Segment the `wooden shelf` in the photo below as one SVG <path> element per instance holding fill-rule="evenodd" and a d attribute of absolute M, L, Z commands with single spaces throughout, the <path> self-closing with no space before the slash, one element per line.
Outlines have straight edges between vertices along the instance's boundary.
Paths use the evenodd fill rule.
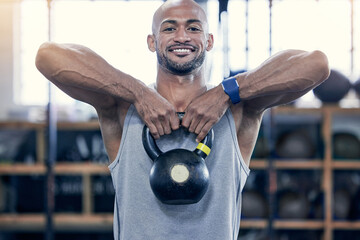
<path fill-rule="evenodd" d="M 322 220 L 315 221 L 307 220 L 302 220 L 304 221 L 298 220 L 278 220 L 274 221 L 274 228 L 279 229 L 310 229 L 314 230 L 319 229 L 319 230 L 324 228 L 324 221 Z"/>
<path fill-rule="evenodd" d="M 307 160 L 299 159 L 284 159 L 280 160 L 275 160 L 274 163 L 274 167 L 277 169 L 320 169 L 322 168 L 324 164 L 322 160 L 316 159 Z M 268 160 L 256 160 L 252 159 L 250 163 L 250 168 L 253 169 L 264 169 L 268 167 Z"/>
<path fill-rule="evenodd" d="M 336 221 L 332 222 L 333 228 L 337 229 L 338 230 L 360 230 L 360 220 L 356 221 Z"/>
<path fill-rule="evenodd" d="M 267 225 L 267 220 L 260 220 L 262 219 L 256 220 L 244 220 L 242 219 L 240 223 L 240 229 L 244 229 L 253 228 L 262 229 L 266 228 L 268 224 Z"/>
<path fill-rule="evenodd" d="M 43 123 L 30 122 L 20 121 L 2 121 L 4 122 L 0 122 L 0 128 L 15 129 L 43 129 L 45 126 L 45 124 Z"/>
<path fill-rule="evenodd" d="M 342 161 L 334 160 L 332 163 L 332 167 L 335 169 L 341 169 L 348 170 L 346 169 L 355 170 L 359 170 L 360 168 L 360 160 L 348 161 Z"/>
<path fill-rule="evenodd" d="M 60 163 L 55 165 L 55 173 L 64 175 L 67 174 L 88 174 L 92 175 L 97 174 L 110 174 L 109 170 L 107 165 L 94 164 L 88 163 L 84 164 L 80 163 Z"/>
<path fill-rule="evenodd" d="M 58 129 L 73 130 L 95 130 L 100 129 L 99 122 L 97 121 L 77 122 L 73 122 L 67 121 L 69 122 L 61 121 L 63 122 L 58 122 L 57 125 Z M 19 129 L 45 129 L 47 125 L 43 122 L 37 122 L 15 121 L 3 121 L 1 122 L 0 123 L 0 128 Z"/>
<path fill-rule="evenodd" d="M 334 113 L 349 114 L 360 114 L 360 108 L 342 108 L 337 105 L 327 104 L 329 105 L 323 105 L 322 107 L 318 108 L 299 108 L 292 106 L 281 106 L 273 108 L 275 114 L 276 113 L 289 113 L 294 114 L 292 113 L 298 114 L 302 114 L 306 113 L 310 114 L 315 113 L 322 113 L 326 111 Z"/>
<path fill-rule="evenodd" d="M 54 214 L 54 226 L 55 230 L 84 230 L 88 231 L 107 230 L 111 230 L 113 222 L 113 214 Z M 0 230 L 5 230 L 9 231 L 16 230 L 41 231 L 45 229 L 46 220 L 44 214 L 0 214 Z"/>
<path fill-rule="evenodd" d="M 65 130 L 98 130 L 100 129 L 99 122 L 97 121 L 90 121 L 88 122 L 59 122 L 57 125 L 58 129 Z"/>
<path fill-rule="evenodd" d="M 275 161 L 274 166 L 275 164 L 275 168 L 280 169 L 320 169 L 322 168 L 324 164 L 322 160 L 318 160 L 314 159 L 315 160 L 281 160 Z"/>
<path fill-rule="evenodd" d="M 252 169 L 264 169 L 268 167 L 268 162 L 267 160 L 257 159 L 251 159 L 249 168 Z"/>
<path fill-rule="evenodd" d="M 57 163 L 54 169 L 56 174 L 63 175 L 79 175 L 88 174 L 93 175 L 98 174 L 102 175 L 106 174 L 110 174 L 108 167 L 105 165 L 86 163 Z M 46 170 L 45 166 L 41 164 L 30 165 L 22 164 L 0 164 L 0 175 L 20 175 L 37 174 L 41 174 L 39 175 L 45 174 Z"/>
<path fill-rule="evenodd" d="M 273 108 L 273 112 L 276 114 L 282 113 L 281 114 L 285 113 L 285 114 L 289 113 L 294 114 L 302 114 L 307 113 L 305 114 L 321 113 L 322 109 L 323 108 L 297 108 L 293 106 L 281 106 Z"/>
<path fill-rule="evenodd" d="M 41 164 L 30 165 L 20 164 L 0 164 L 0 175 L 19 175 L 38 174 L 44 174 L 45 172 L 45 166 Z"/>
<path fill-rule="evenodd" d="M 303 160 L 299 159 L 283 159 L 281 160 L 275 160 L 274 163 L 274 167 L 277 169 L 322 169 L 324 166 L 324 161 L 320 159 Z M 356 170 L 360 169 L 360 161 L 358 160 L 349 161 L 347 160 L 333 160 L 331 164 L 331 168 L 338 170 L 342 169 L 345 170 L 349 169 L 350 170 Z M 268 166 L 268 160 L 252 159 L 250 163 L 250 168 L 253 169 L 266 169 Z"/>
<path fill-rule="evenodd" d="M 274 223 L 274 228 L 279 229 L 310 229 L 314 230 L 319 229 L 319 230 L 324 228 L 324 224 L 323 220 L 315 220 L 317 221 L 311 220 L 275 220 Z M 260 220 L 241 220 L 240 227 L 243 228 L 258 228 L 262 229 L 267 227 L 267 220 L 263 219 L 263 220 L 258 219 Z"/>
<path fill-rule="evenodd" d="M 342 108 L 335 106 L 331 106 L 327 107 L 322 108 L 326 111 L 330 111 L 334 114 L 360 114 L 360 108 Z"/>

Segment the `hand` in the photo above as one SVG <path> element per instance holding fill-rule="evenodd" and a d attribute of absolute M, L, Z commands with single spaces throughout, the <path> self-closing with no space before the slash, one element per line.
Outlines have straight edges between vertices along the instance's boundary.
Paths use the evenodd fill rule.
<path fill-rule="evenodd" d="M 149 88 L 145 90 L 140 94 L 142 96 L 136 101 L 135 101 L 134 105 L 143 121 L 144 121 L 153 137 L 156 139 L 165 134 L 170 134 L 172 130 L 175 130 L 179 128 L 180 122 L 174 107 L 164 98 L 155 91 Z"/>
<path fill-rule="evenodd" d="M 231 104 L 230 100 L 223 90 L 221 85 L 220 85 L 212 89 L 211 89 L 195 99 L 187 106 L 184 117 L 182 121 L 182 125 L 190 131 L 196 133 L 197 135 L 196 141 L 201 142 L 213 126 L 215 124 L 219 121 Z"/>

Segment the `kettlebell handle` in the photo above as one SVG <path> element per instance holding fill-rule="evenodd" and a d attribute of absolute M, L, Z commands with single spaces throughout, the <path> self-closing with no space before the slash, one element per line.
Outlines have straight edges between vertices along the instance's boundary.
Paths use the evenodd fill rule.
<path fill-rule="evenodd" d="M 184 117 L 185 113 L 186 112 L 176 112 L 176 114 L 177 114 L 180 121 L 180 125 L 181 125 L 183 117 Z"/>
<path fill-rule="evenodd" d="M 150 158 L 154 161 L 159 155 L 163 153 L 159 148 L 157 145 L 155 140 L 151 134 L 149 128 L 145 125 L 143 129 L 142 137 L 143 145 L 146 151 Z M 211 150 L 212 145 L 214 137 L 213 130 L 212 128 L 209 132 L 202 141 L 201 141 L 193 152 L 198 155 L 204 159 L 208 156 Z M 185 114 L 184 112 L 177 112 L 180 122 L 181 124 L 182 119 Z"/>

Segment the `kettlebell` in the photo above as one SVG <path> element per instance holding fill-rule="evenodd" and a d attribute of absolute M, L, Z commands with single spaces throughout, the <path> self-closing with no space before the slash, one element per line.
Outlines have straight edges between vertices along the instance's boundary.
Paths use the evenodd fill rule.
<path fill-rule="evenodd" d="M 207 191 L 209 183 L 209 172 L 205 163 L 205 159 L 211 150 L 214 135 L 212 128 L 205 138 L 198 145 L 195 150 L 191 151 L 186 149 L 174 149 L 164 152 L 160 150 L 150 132 L 148 127 L 145 125 L 143 129 L 142 137 L 143 145 L 148 155 L 153 161 L 153 165 L 150 171 L 149 180 L 152 191 L 158 200 L 165 204 L 174 205 L 178 205 L 193 204 L 199 202 Z M 185 113 L 178 113 L 180 122 Z"/>
<path fill-rule="evenodd" d="M 313 90 L 314 95 L 324 103 L 337 103 L 343 98 L 344 98 L 351 88 L 351 83 L 348 77 L 341 73 L 340 71 L 332 69 L 329 76 L 325 81 L 315 88 Z"/>
<path fill-rule="evenodd" d="M 352 88 L 353 88 L 355 92 L 357 97 L 360 99 L 360 78 L 358 79 L 353 83 Z"/>
<path fill-rule="evenodd" d="M 333 134 L 332 138 L 333 146 L 333 155 L 335 159 L 339 160 L 344 159 L 342 160 L 351 159 L 359 159 L 360 157 L 360 141 L 357 136 L 351 133 L 343 132 L 338 132 Z"/>

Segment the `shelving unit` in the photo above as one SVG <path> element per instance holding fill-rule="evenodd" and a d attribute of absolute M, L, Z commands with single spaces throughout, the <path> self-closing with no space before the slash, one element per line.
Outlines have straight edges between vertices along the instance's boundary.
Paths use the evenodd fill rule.
<path fill-rule="evenodd" d="M 276 170 L 322 170 L 322 189 L 324 193 L 324 220 L 274 220 L 273 227 L 278 230 L 280 229 L 303 230 L 323 230 L 322 239 L 329 240 L 333 240 L 333 232 L 336 230 L 360 230 L 360 219 L 352 221 L 335 220 L 333 214 L 333 178 L 334 170 L 360 170 L 360 159 L 352 159 L 348 160 L 340 159 L 333 159 L 332 152 L 332 122 L 334 114 L 341 114 L 349 117 L 354 116 L 360 117 L 360 109 L 356 108 L 346 109 L 331 105 L 320 108 L 305 108 L 301 109 L 292 107 L 279 107 L 274 109 L 274 115 L 285 115 L 320 114 L 321 118 L 321 129 L 322 139 L 324 143 L 324 155 L 323 159 L 275 159 L 273 165 Z M 267 227 L 267 220 L 242 220 L 241 224 L 241 228 L 258 228 L 263 229 Z M 268 163 L 267 159 L 252 159 L 250 165 L 250 169 L 257 170 L 267 169 Z"/>
<path fill-rule="evenodd" d="M 349 160 L 333 159 L 332 152 L 332 121 L 334 115 L 339 114 L 350 117 L 355 116 L 360 117 L 360 109 L 345 109 L 334 106 L 323 106 L 322 108 L 302 109 L 291 107 L 282 107 L 274 108 L 273 114 L 277 116 L 284 115 L 320 115 L 321 135 L 324 145 L 324 154 L 322 158 L 306 159 L 274 159 L 274 168 L 278 170 L 318 170 L 322 172 L 321 188 L 324 194 L 324 218 L 312 220 L 275 219 L 273 226 L 276 230 L 318 230 L 323 232 L 322 239 L 332 240 L 334 230 L 355 230 L 360 231 L 360 219 L 352 221 L 335 220 L 333 214 L 333 176 L 335 170 L 360 170 L 360 159 Z M 109 171 L 106 164 L 97 164 L 89 162 L 67 162 L 63 161 L 56 164 L 54 174 L 64 176 L 82 176 L 82 211 L 78 213 L 54 213 L 55 231 L 80 231 L 84 229 L 94 231 L 101 230 L 112 231 L 112 213 L 94 213 L 94 197 L 92 191 L 92 176 L 109 176 Z M 2 190 L 2 176 L 18 176 L 45 175 L 46 169 L 44 162 L 46 154 L 46 144 L 45 140 L 46 128 L 45 123 L 13 122 L 0 122 L 0 129 L 17 129 L 34 130 L 36 134 L 36 160 L 34 164 L 14 163 L 0 163 L 0 195 Z M 0 230 L 13 231 L 43 231 L 45 227 L 45 216 L 41 213 L 0 213 Z M 58 130 L 80 130 L 87 131 L 100 129 L 97 121 L 92 122 L 64 122 L 58 123 Z M 241 223 L 241 229 L 265 229 L 269 222 L 265 219 L 243 219 Z M 269 162 L 265 159 L 252 159 L 249 167 L 253 170 L 266 170 Z"/>
<path fill-rule="evenodd" d="M 55 214 L 54 219 L 54 223 L 56 231 L 84 231 L 82 230 L 91 231 L 95 231 L 104 230 L 111 231 L 112 227 L 113 215 L 111 214 Z M 45 227 L 45 218 L 44 214 L 0 214 L 0 222 L 1 230 L 14 231 L 29 231 L 33 232 L 39 231 L 43 231 Z"/>
<path fill-rule="evenodd" d="M 81 176 L 82 180 L 82 213 L 54 213 L 54 229 L 57 231 L 112 231 L 113 213 L 93 213 L 94 202 L 92 190 L 92 176 L 105 175 L 110 175 L 108 168 L 106 164 L 97 164 L 85 161 L 77 163 L 62 161 L 55 165 L 54 169 L 56 176 Z M 46 124 L 42 123 L 16 122 L 0 122 L 0 132 L 2 129 L 31 130 L 36 130 L 36 151 L 37 155 L 35 164 L 16 163 L 0 163 L 0 176 L 44 176 L 46 172 L 45 158 L 46 154 L 46 144 L 45 139 L 46 135 Z M 45 215 L 42 213 L 0 213 L 0 231 L 4 230 L 9 231 L 28 231 L 33 232 L 40 231 L 44 231 L 45 227 Z M 84 131 L 99 130 L 99 125 L 97 121 L 89 122 L 58 122 L 58 130 L 75 131 Z M 1 177 L 0 179 L 0 192 L 1 190 Z"/>

